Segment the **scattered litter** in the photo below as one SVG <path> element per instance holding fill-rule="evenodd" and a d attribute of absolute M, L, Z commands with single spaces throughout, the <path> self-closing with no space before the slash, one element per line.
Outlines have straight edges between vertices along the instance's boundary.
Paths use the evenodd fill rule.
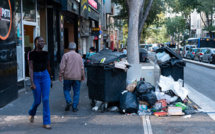
<path fill-rule="evenodd" d="M 146 110 L 138 110 L 138 115 L 141 116 L 152 115 L 151 111 L 150 110 L 150 109 Z"/>
<path fill-rule="evenodd" d="M 166 116 L 168 114 L 165 112 L 154 112 L 153 114 L 158 117 Z"/>
<path fill-rule="evenodd" d="M 177 107 L 169 106 L 168 109 L 168 115 L 184 115 L 183 111 L 182 113 L 182 108 L 181 107 Z"/>
<path fill-rule="evenodd" d="M 137 83 L 135 82 L 131 83 L 126 87 L 126 89 L 127 91 L 132 92 L 133 92 L 137 85 Z"/>
<path fill-rule="evenodd" d="M 191 115 L 186 115 L 182 117 L 186 119 L 188 118 L 191 118 Z"/>
<path fill-rule="evenodd" d="M 188 90 L 183 87 L 182 86 L 183 80 L 179 79 L 178 81 L 174 81 L 174 80 L 171 76 L 167 77 L 161 75 L 160 78 L 160 79 L 159 83 L 158 83 L 161 88 L 162 91 L 164 92 L 170 90 L 170 89 L 178 96 L 183 100 L 187 97 L 188 93 Z"/>
<path fill-rule="evenodd" d="M 191 109 L 188 109 L 184 110 L 184 112 L 186 115 L 195 114 L 196 112 L 196 110 Z"/>
<path fill-rule="evenodd" d="M 114 112 L 119 110 L 117 106 L 116 106 L 109 108 L 109 111 Z"/>
<path fill-rule="evenodd" d="M 91 109 L 94 111 L 98 111 L 99 107 L 97 106 L 96 106 Z"/>

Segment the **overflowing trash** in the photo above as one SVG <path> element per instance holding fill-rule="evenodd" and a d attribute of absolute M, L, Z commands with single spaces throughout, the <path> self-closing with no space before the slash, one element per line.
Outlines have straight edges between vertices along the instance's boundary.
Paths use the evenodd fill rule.
<path fill-rule="evenodd" d="M 124 55 L 107 50 L 102 51 L 96 55 L 93 55 L 90 59 L 90 63 L 88 63 L 89 89 L 89 98 L 97 101 L 92 109 L 92 110 L 97 111 L 99 110 L 104 111 L 105 108 L 107 111 L 118 112 L 128 115 L 137 115 L 141 116 L 146 115 L 153 115 L 158 117 L 171 116 L 176 116 L 189 115 L 194 114 L 198 112 L 198 107 L 191 105 L 188 95 L 189 94 L 188 90 L 184 87 L 183 72 L 183 67 L 185 66 L 185 62 L 177 55 L 168 48 L 164 48 L 157 51 L 156 58 L 157 62 L 161 69 L 161 75 L 156 87 L 142 78 L 135 79 L 139 73 L 136 73 L 131 76 L 135 76 L 127 82 L 125 81 L 126 73 L 129 67 L 129 63 L 125 60 L 121 60 L 124 56 Z M 115 102 L 119 102 L 114 105 L 109 106 L 110 102 Z M 142 71 L 140 70 L 135 70 L 135 66 L 132 66 L 136 72 Z M 186 116 L 186 118 L 190 118 L 192 116 Z M 105 81 L 99 81 L 103 79 Z M 111 84 L 107 83 L 111 81 Z"/>
<path fill-rule="evenodd" d="M 169 116 L 178 116 L 194 114 L 198 111 L 196 106 L 189 106 L 188 101 L 188 90 L 182 86 L 182 81 L 180 78 L 178 81 L 174 81 L 174 80 L 171 76 L 167 77 L 163 76 L 160 76 L 160 79 L 158 83 L 158 89 L 155 89 L 155 87 L 149 83 L 144 81 L 143 77 L 138 81 L 133 81 L 135 82 L 129 84 L 126 89 L 121 95 L 119 108 L 120 113 L 136 113 L 141 116 L 146 115 L 154 115 L 158 117 Z"/>

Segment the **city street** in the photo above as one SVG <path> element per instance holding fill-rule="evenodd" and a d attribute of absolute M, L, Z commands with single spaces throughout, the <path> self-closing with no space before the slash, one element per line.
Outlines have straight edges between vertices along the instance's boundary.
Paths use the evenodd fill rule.
<path fill-rule="evenodd" d="M 145 133 L 147 127 L 152 133 L 157 134 L 161 134 L 165 133 L 168 134 L 179 133 L 184 134 L 188 133 L 191 134 L 195 134 L 201 132 L 201 134 L 215 133 L 214 129 L 215 127 L 214 120 L 209 117 L 206 113 L 200 113 L 194 114 L 189 118 L 184 118 L 184 116 L 171 116 L 163 117 L 149 116 L 149 120 L 146 120 L 144 116 L 143 117 L 136 115 L 124 115 L 117 112 L 109 112 L 101 113 L 101 111 L 92 111 L 89 100 L 88 94 L 88 90 L 86 84 L 86 80 L 82 83 L 79 108 L 79 112 L 75 113 L 71 110 L 67 112 L 64 111 L 65 105 L 63 94 L 63 89 L 62 84 L 57 80 L 51 90 L 50 99 L 51 116 L 52 124 L 52 130 L 47 130 L 42 127 L 42 105 L 40 105 L 36 118 L 34 123 L 30 123 L 28 119 L 28 111 L 33 101 L 33 97 L 31 91 L 22 92 L 19 96 L 19 98 L 6 106 L 0 109 L 0 133 L 5 134 L 26 134 L 30 133 L 34 134 L 49 133 L 56 134 L 63 133 L 68 134 L 73 133 L 84 134 L 82 133 L 97 134 L 108 134 L 110 133 L 117 134 L 115 133 L 122 134 Z M 192 76 L 194 73 L 189 74 L 187 69 L 189 69 L 196 65 L 191 64 L 187 62 L 187 67 L 185 67 L 185 74 L 188 79 L 190 74 Z M 142 64 L 146 66 L 151 66 L 153 62 L 147 62 Z M 157 80 L 159 69 L 157 68 L 155 74 Z M 205 69 L 209 69 L 204 67 L 199 66 L 194 68 Z M 149 57 L 153 57 L 154 53 L 151 53 Z M 206 92 L 202 91 L 203 94 L 207 95 L 207 92 Z M 192 86 L 192 83 L 186 83 Z M 147 121 L 147 124 L 143 123 Z M 209 88 L 208 92 L 211 91 Z"/>
<path fill-rule="evenodd" d="M 215 134 L 215 9 L 215 1 L 207 0 L 0 0 L 0 134 Z"/>

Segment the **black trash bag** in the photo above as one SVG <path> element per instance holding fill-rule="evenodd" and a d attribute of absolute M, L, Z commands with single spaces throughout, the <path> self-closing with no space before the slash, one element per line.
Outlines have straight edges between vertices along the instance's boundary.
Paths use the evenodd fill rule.
<path fill-rule="evenodd" d="M 172 97 L 177 96 L 172 90 L 168 90 L 164 92 L 166 94 Z"/>
<path fill-rule="evenodd" d="M 145 83 L 147 87 L 148 91 L 154 91 L 155 93 L 155 85 L 154 87 L 151 83 L 145 82 Z"/>
<path fill-rule="evenodd" d="M 136 89 L 137 93 L 140 94 L 147 93 L 147 89 L 148 91 L 147 86 L 144 81 L 141 80 L 137 85 L 135 89 Z"/>
<path fill-rule="evenodd" d="M 135 89 L 136 95 L 138 94 L 142 94 L 147 93 L 153 91 L 155 92 L 155 88 L 152 84 L 151 86 L 151 83 L 145 82 L 144 79 L 144 77 L 142 81 L 141 79 L 140 81 L 137 85 Z"/>
<path fill-rule="evenodd" d="M 137 113 L 138 109 L 138 104 L 139 106 L 136 95 L 131 92 L 127 92 L 123 93 L 120 97 L 119 112 L 122 113 Z"/>
<path fill-rule="evenodd" d="M 155 92 L 151 91 L 150 93 L 142 94 L 138 96 L 138 99 L 141 101 L 146 101 L 147 102 L 152 106 L 156 103 L 157 99 Z"/>

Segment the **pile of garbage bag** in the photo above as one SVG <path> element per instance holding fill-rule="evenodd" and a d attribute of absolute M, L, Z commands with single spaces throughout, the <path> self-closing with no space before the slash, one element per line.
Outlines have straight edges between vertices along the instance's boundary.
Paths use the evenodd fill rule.
<path fill-rule="evenodd" d="M 134 81 L 134 82 L 129 84 L 124 92 L 123 91 L 120 98 L 119 111 L 121 113 L 126 113 L 128 114 L 135 113 L 139 115 L 153 115 L 157 116 L 178 115 L 184 115 L 193 114 L 197 112 L 196 107 L 197 106 L 193 107 L 190 102 L 188 96 L 188 90 L 182 86 L 183 81 L 180 78 L 177 82 L 170 76 L 168 77 L 162 76 L 161 75 L 159 83 L 158 81 L 158 86 L 156 89 L 154 86 L 147 82 L 142 78 L 138 81 Z"/>

